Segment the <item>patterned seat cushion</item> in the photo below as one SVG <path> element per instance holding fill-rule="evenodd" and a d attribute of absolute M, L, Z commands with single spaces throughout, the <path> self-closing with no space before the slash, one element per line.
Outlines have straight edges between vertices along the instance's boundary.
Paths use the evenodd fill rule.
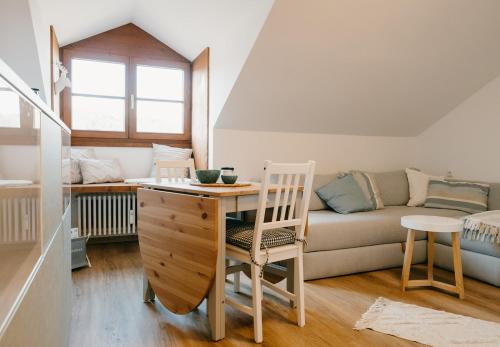
<path fill-rule="evenodd" d="M 254 223 L 241 221 L 232 219 L 227 219 L 226 224 L 226 243 L 242 248 L 246 250 L 250 250 L 252 246 L 254 227 Z M 279 228 L 277 229 L 263 230 L 261 242 L 261 249 L 276 247 L 295 243 L 295 232 L 291 230 L 283 228 Z"/>

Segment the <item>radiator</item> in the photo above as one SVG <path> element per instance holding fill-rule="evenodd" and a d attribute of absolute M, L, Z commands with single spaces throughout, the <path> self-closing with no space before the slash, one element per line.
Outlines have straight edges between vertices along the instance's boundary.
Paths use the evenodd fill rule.
<path fill-rule="evenodd" d="M 98 194 L 81 194 L 77 196 L 77 221 L 80 236 L 101 237 L 127 235 L 136 235 L 136 195 L 133 193 L 100 193 Z"/>
<path fill-rule="evenodd" d="M 38 223 L 39 199 L 36 197 L 2 197 L 0 200 L 0 244 L 17 244 L 27 242 L 35 242 L 38 238 L 37 232 L 38 228 Z"/>

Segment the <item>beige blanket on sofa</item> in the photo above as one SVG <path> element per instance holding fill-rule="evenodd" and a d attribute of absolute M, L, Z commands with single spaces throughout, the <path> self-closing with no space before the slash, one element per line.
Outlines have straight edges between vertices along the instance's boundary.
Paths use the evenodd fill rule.
<path fill-rule="evenodd" d="M 500 244 L 500 210 L 494 210 L 463 217 L 464 220 L 463 237 L 468 239 Z"/>

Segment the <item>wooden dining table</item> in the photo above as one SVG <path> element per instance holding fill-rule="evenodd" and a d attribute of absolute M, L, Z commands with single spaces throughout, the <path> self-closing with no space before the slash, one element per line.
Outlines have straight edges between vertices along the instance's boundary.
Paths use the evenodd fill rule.
<path fill-rule="evenodd" d="M 225 257 L 226 235 L 226 217 L 228 213 L 256 210 L 260 188 L 260 183 L 255 183 L 242 187 L 205 187 L 192 185 L 188 182 L 164 183 L 144 183 L 137 193 L 138 213 L 138 233 L 140 250 L 144 268 L 144 298 L 146 302 L 157 298 L 166 308 L 175 313 L 185 314 L 195 309 L 207 298 L 207 309 L 211 338 L 215 341 L 225 338 L 225 293 L 226 261 Z M 268 202 L 270 208 L 278 189 L 273 185 L 269 191 Z M 299 205 L 302 195 L 301 191 L 297 198 Z"/>

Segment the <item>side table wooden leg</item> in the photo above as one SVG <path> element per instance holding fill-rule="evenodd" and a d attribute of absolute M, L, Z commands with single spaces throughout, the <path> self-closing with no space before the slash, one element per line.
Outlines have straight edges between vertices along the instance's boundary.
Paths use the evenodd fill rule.
<path fill-rule="evenodd" d="M 460 299 L 464 299 L 464 290 L 463 277 L 460 246 L 460 232 L 454 232 L 451 234 L 452 242 L 453 257 L 454 267 L 455 279 L 455 283 L 458 293 Z"/>
<path fill-rule="evenodd" d="M 408 231 L 406 245 L 406 249 L 404 257 L 404 261 L 402 273 L 401 288 L 404 292 L 406 288 L 409 280 L 412 261 L 412 259 L 414 244 L 415 231 L 410 229 Z"/>
<path fill-rule="evenodd" d="M 433 280 L 433 272 L 434 252 L 434 233 L 429 231 L 427 234 L 427 239 L 428 237 L 427 244 L 427 268 L 428 280 L 432 282 Z"/>

